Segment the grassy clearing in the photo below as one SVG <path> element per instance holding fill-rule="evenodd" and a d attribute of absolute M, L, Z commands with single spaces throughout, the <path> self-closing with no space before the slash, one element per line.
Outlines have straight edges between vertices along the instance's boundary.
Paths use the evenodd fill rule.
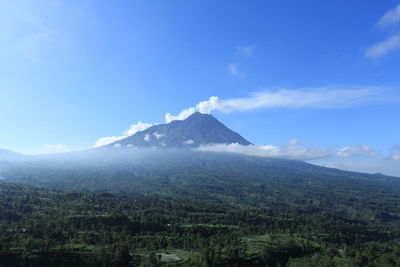
<path fill-rule="evenodd" d="M 178 262 L 182 261 L 182 258 L 175 254 L 169 253 L 157 253 L 157 259 L 162 263 L 167 263 Z"/>
<path fill-rule="evenodd" d="M 201 256 L 200 251 L 194 250 L 189 250 L 191 251 L 179 249 L 165 249 L 167 250 L 156 251 L 157 258 L 160 263 L 169 266 L 168 264 L 177 264 L 184 267 L 187 266 L 192 266 L 196 264 L 201 262 Z M 134 254 L 143 257 L 148 257 L 154 251 L 143 250 L 145 249 L 136 250 Z"/>
<path fill-rule="evenodd" d="M 251 258 L 259 256 L 265 248 L 270 247 L 278 247 L 281 245 L 287 244 L 288 242 L 292 242 L 300 246 L 305 246 L 317 248 L 321 245 L 313 241 L 305 238 L 300 235 L 280 234 L 268 234 L 264 235 L 253 235 L 240 238 L 242 242 L 246 248 L 246 258 Z"/>

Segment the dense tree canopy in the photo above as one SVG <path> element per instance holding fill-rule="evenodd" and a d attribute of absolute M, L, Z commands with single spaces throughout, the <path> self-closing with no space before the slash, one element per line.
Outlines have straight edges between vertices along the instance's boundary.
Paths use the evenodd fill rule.
<path fill-rule="evenodd" d="M 162 258 L 171 255 L 178 256 L 180 264 L 191 266 L 283 266 L 331 266 L 331 264 L 347 266 L 381 266 L 400 265 L 400 222 L 396 214 L 399 200 L 396 196 L 382 197 L 373 194 L 367 199 L 357 195 L 339 201 L 343 209 L 323 203 L 334 197 L 327 190 L 310 195 L 306 202 L 299 202 L 292 193 L 285 198 L 261 191 L 257 193 L 235 192 L 226 192 L 207 199 L 203 193 L 191 193 L 173 196 L 120 192 L 67 192 L 7 183 L 0 183 L 0 258 L 1 266 L 117 266 L 145 266 L 172 265 Z"/>

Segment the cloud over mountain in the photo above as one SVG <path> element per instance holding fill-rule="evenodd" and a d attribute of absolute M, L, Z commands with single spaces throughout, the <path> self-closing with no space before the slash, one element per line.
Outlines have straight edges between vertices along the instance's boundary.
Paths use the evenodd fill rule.
<path fill-rule="evenodd" d="M 347 146 L 341 149 L 337 152 L 337 156 L 342 157 L 350 157 L 367 155 L 368 156 L 376 156 L 377 154 L 377 152 L 369 146 L 367 145 L 361 145 L 357 146 Z"/>
<path fill-rule="evenodd" d="M 304 108 L 319 109 L 342 108 L 378 102 L 392 101 L 396 101 L 397 97 L 382 97 L 383 93 L 388 93 L 391 89 L 380 87 L 342 88 L 336 88 L 323 87 L 319 88 L 286 89 L 274 90 L 267 90 L 253 93 L 248 96 L 238 98 L 222 99 L 216 96 L 211 96 L 208 100 L 202 101 L 192 107 L 182 110 L 177 116 L 170 113 L 165 113 L 165 122 L 169 123 L 175 120 L 183 120 L 197 112 L 205 114 L 209 114 L 215 111 L 226 113 L 272 108 Z M 140 121 L 132 125 L 129 129 L 119 136 L 102 137 L 96 141 L 94 146 L 97 147 L 112 143 L 132 135 L 137 132 L 142 131 L 156 124 L 152 123 L 145 123 Z"/>
<path fill-rule="evenodd" d="M 195 149 L 200 151 L 219 152 L 223 152 L 236 153 L 254 156 L 277 158 L 295 159 L 304 160 L 310 160 L 323 158 L 328 157 L 332 154 L 327 150 L 322 149 L 315 147 L 308 147 L 303 143 L 296 139 L 292 139 L 292 140 L 282 146 L 266 145 L 250 145 L 244 146 L 236 143 L 230 144 L 218 144 L 204 145 Z"/>
<path fill-rule="evenodd" d="M 69 149 L 66 145 L 62 144 L 47 144 L 43 146 L 48 152 L 58 153 L 61 152 L 65 152 L 69 151 Z"/>
<path fill-rule="evenodd" d="M 155 124 L 149 123 L 144 123 L 140 121 L 139 121 L 136 123 L 131 125 L 131 126 L 128 130 L 124 131 L 122 135 L 121 136 L 117 136 L 103 137 L 97 140 L 95 143 L 94 147 L 98 147 L 106 145 L 123 139 L 136 133 L 137 132 L 142 131 L 154 125 Z"/>
<path fill-rule="evenodd" d="M 362 87 L 364 88 L 352 89 L 330 88 L 307 88 L 295 90 L 285 89 L 274 91 L 270 90 L 253 93 L 246 97 L 221 100 L 216 96 L 211 96 L 208 100 L 200 102 L 196 105 L 182 111 L 176 116 L 166 112 L 165 119 L 167 123 L 176 120 L 182 120 L 197 112 L 208 114 L 215 110 L 227 113 L 238 111 L 247 111 L 265 108 L 312 108 L 316 109 L 339 108 L 347 107 L 369 103 L 370 102 L 379 101 L 381 92 L 387 89 L 375 87 Z"/>

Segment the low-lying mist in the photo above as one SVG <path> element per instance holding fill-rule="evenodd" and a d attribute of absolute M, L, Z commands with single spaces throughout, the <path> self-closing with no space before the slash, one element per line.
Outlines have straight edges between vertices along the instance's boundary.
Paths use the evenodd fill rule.
<path fill-rule="evenodd" d="M 358 173 L 323 167 L 296 160 L 278 159 L 222 152 L 199 151 L 187 149 L 155 148 L 144 149 L 134 148 L 115 148 L 107 146 L 90 150 L 58 154 L 28 156 L 8 161 L 0 161 L 0 174 L 5 182 L 12 182 L 68 190 L 112 191 L 147 192 L 162 194 L 175 194 L 184 195 L 188 192 L 203 194 L 219 194 L 227 190 L 235 191 L 242 187 L 257 191 L 260 186 L 272 186 L 278 183 L 283 187 L 295 185 L 300 183 L 312 186 L 323 184 L 327 186 L 338 187 L 345 185 L 357 186 L 366 182 L 373 184 L 385 181 L 398 183 L 398 178 Z"/>
<path fill-rule="evenodd" d="M 1 175 L 5 181 L 19 182 L 43 186 L 73 189 L 92 188 L 103 189 L 116 188 L 124 190 L 128 188 L 143 188 L 143 184 L 148 185 L 161 182 L 170 185 L 186 179 L 192 179 L 204 181 L 208 179 L 218 179 L 222 177 L 234 177 L 239 178 L 252 176 L 257 177 L 264 174 L 265 170 L 298 168 L 300 166 L 312 166 L 304 162 L 263 158 L 222 152 L 197 151 L 186 149 L 153 148 L 145 149 L 103 147 L 85 151 L 56 154 L 25 156 L 21 159 L 5 162 L 0 170 Z"/>

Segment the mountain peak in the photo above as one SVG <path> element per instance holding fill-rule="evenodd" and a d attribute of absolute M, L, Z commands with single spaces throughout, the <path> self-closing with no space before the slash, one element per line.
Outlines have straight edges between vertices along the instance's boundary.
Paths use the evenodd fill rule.
<path fill-rule="evenodd" d="M 196 112 L 194 113 L 182 121 L 188 121 L 186 122 L 193 121 L 212 121 L 217 122 L 222 124 L 222 123 L 218 121 L 215 117 L 210 114 L 200 113 L 201 112 Z"/>
<path fill-rule="evenodd" d="M 161 124 L 153 126 L 143 131 L 135 133 L 135 134 L 112 144 L 112 146 L 118 144 L 118 147 L 122 146 L 133 147 L 162 147 L 185 148 L 190 148 L 208 144 L 225 144 L 238 143 L 242 145 L 249 145 L 251 143 L 235 132 L 231 130 L 210 114 L 204 114 L 199 112 L 195 112 L 184 120 L 176 120 L 166 124 Z"/>
<path fill-rule="evenodd" d="M 189 116 L 188 118 L 193 117 L 199 117 L 204 115 L 208 115 L 210 114 L 201 113 L 197 111 L 197 112 L 194 113 Z"/>
<path fill-rule="evenodd" d="M 192 114 L 185 119 L 183 120 L 177 120 L 180 121 L 186 121 L 201 120 L 205 120 L 210 119 L 218 121 L 215 117 L 210 114 L 203 113 L 197 112 L 196 112 Z"/>
<path fill-rule="evenodd" d="M 186 121 L 188 119 L 195 119 L 203 117 L 211 117 L 215 118 L 213 116 L 209 114 L 201 113 L 197 111 L 197 112 L 194 113 L 187 118 L 186 117 Z"/>

